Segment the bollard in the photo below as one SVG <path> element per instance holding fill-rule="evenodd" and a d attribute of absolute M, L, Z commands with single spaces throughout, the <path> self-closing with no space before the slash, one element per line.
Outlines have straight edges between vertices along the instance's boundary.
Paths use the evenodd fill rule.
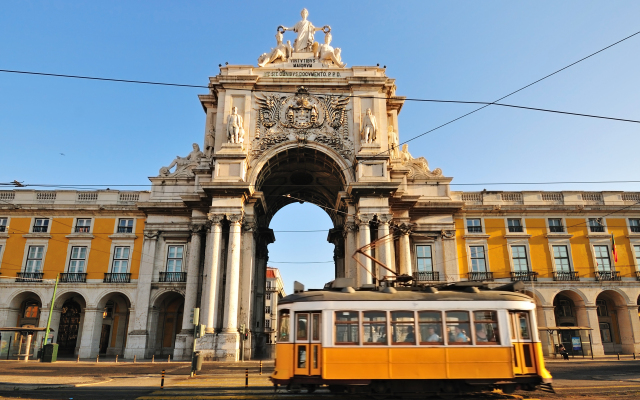
<path fill-rule="evenodd" d="M 115 363 L 118 363 L 118 356 L 116 353 Z"/>
<path fill-rule="evenodd" d="M 79 354 L 77 358 L 77 363 L 79 363 L 80 359 Z"/>
<path fill-rule="evenodd" d="M 617 359 L 620 360 L 620 353 L 617 353 Z"/>
<path fill-rule="evenodd" d="M 171 361 L 171 355 L 168 356 L 168 361 L 166 362 L 170 363 Z"/>
<path fill-rule="evenodd" d="M 99 354 L 98 354 L 96 359 L 96 363 L 100 362 L 99 361 Z"/>
<path fill-rule="evenodd" d="M 258 374 L 262 375 L 263 368 L 262 361 L 261 359 L 260 361 L 260 365 L 259 363 L 260 369 L 260 373 Z"/>
<path fill-rule="evenodd" d="M 136 363 L 136 355 L 134 355 L 133 363 Z"/>
<path fill-rule="evenodd" d="M 154 359 L 155 355 L 152 355 L 152 361 L 150 362 L 154 363 Z"/>
<path fill-rule="evenodd" d="M 249 387 L 248 386 L 248 380 L 249 374 L 248 369 L 249 368 L 245 369 L 245 388 Z"/>
<path fill-rule="evenodd" d="M 162 372 L 161 385 L 161 389 L 164 389 L 165 372 L 165 371 L 163 368 Z"/>
<path fill-rule="evenodd" d="M 636 358 L 635 351 L 633 354 L 633 358 L 635 361 Z"/>

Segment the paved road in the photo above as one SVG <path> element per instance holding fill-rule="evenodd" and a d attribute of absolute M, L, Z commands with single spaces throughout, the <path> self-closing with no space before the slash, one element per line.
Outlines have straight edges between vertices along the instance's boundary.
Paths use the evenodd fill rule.
<path fill-rule="evenodd" d="M 194 379 L 187 379 L 189 365 L 184 363 L 145 363 L 131 364 L 59 363 L 53 364 L 0 362 L 0 383 L 0 399 L 57 399 L 90 400 L 104 399 L 149 400 L 167 399 L 184 400 L 191 399 L 206 400 L 229 399 L 285 399 L 289 400 L 327 398 L 334 399 L 339 398 L 322 389 L 312 395 L 304 393 L 292 394 L 281 391 L 276 394 L 267 378 L 273 369 L 272 364 L 265 364 L 262 377 L 258 373 L 258 364 L 254 362 L 240 364 L 206 363 L 200 375 Z M 568 361 L 550 361 L 547 366 L 554 376 L 555 395 L 542 392 L 522 392 L 517 394 L 527 398 L 550 399 L 579 399 L 604 400 L 614 396 L 620 400 L 640 399 L 640 361 L 581 361 L 577 359 Z M 244 388 L 244 367 L 250 368 L 249 389 Z M 166 372 L 165 389 L 160 391 L 160 373 L 163 368 Z M 67 382 L 75 383 L 88 386 L 53 388 Z M 30 388 L 24 384 L 37 384 L 39 389 Z M 491 398 L 496 396 L 468 397 L 463 398 Z"/>

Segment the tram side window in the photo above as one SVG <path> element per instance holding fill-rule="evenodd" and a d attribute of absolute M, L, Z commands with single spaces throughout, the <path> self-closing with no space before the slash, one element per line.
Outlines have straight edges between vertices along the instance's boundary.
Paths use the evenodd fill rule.
<path fill-rule="evenodd" d="M 380 311 L 368 311 L 363 313 L 363 345 L 387 345 L 387 339 L 386 312 Z"/>
<path fill-rule="evenodd" d="M 359 323 L 358 312 L 354 311 L 337 311 L 335 314 L 335 330 L 336 338 L 335 340 L 336 344 L 351 345 L 355 345 L 359 344 L 359 335 L 358 337 Z"/>
<path fill-rule="evenodd" d="M 296 313 L 296 331 L 297 329 L 296 338 L 297 341 L 304 340 L 308 340 L 308 314 L 304 314 Z"/>
<path fill-rule="evenodd" d="M 442 316 L 440 311 L 422 311 L 418 313 L 418 319 L 420 339 L 420 344 L 443 344 L 442 325 Z"/>
<path fill-rule="evenodd" d="M 469 337 L 470 331 L 469 313 L 464 311 L 446 311 L 446 321 L 448 336 L 448 340 L 449 344 L 457 345 L 466 344 L 470 344 L 471 341 Z"/>
<path fill-rule="evenodd" d="M 481 345 L 485 344 L 494 345 L 500 343 L 497 319 L 497 313 L 494 311 L 474 311 L 474 318 L 476 339 L 475 341 L 477 345 Z"/>
<path fill-rule="evenodd" d="M 414 318 L 414 312 L 410 311 L 393 311 L 391 314 L 392 344 L 397 345 L 410 345 L 415 344 L 416 340 L 415 335 Z"/>
<path fill-rule="evenodd" d="M 290 338 L 289 329 L 289 325 L 290 317 L 289 310 L 282 310 L 280 314 L 279 322 L 278 327 L 278 331 L 279 331 L 277 340 L 280 342 L 289 342 Z"/>

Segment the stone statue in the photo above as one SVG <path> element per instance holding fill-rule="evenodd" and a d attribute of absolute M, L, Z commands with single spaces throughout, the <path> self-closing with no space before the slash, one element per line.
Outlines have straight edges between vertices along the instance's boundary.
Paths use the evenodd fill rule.
<path fill-rule="evenodd" d="M 295 52 L 309 52 L 313 51 L 314 37 L 315 32 L 327 29 L 331 29 L 327 26 L 321 28 L 315 27 L 311 22 L 307 20 L 308 12 L 305 7 L 301 12 L 302 20 L 297 23 L 291 28 L 281 26 L 278 30 L 282 27 L 284 33 L 288 30 L 292 30 L 297 33 L 297 38 L 295 39 L 293 47 Z"/>
<path fill-rule="evenodd" d="M 206 158 L 210 158 L 213 156 L 215 144 L 215 131 L 216 130 L 212 129 L 206 134 L 205 139 L 205 156 Z"/>
<path fill-rule="evenodd" d="M 413 158 L 409 152 L 408 149 L 408 144 L 404 144 L 402 147 L 402 151 L 400 155 L 400 158 L 403 163 L 409 162 L 409 161 L 413 160 Z"/>
<path fill-rule="evenodd" d="M 364 143 L 370 143 L 374 142 L 377 138 L 377 128 L 376 119 L 372 112 L 370 108 L 368 108 L 365 115 L 363 119 L 362 128 L 361 138 Z"/>
<path fill-rule="evenodd" d="M 325 33 L 325 43 L 319 46 L 315 56 L 320 62 L 327 61 L 332 62 L 339 67 L 344 67 L 346 64 L 341 63 L 341 49 L 339 48 L 334 49 L 330 44 L 333 36 L 329 33 Z"/>
<path fill-rule="evenodd" d="M 258 66 L 263 67 L 274 62 L 279 59 L 284 62 L 285 62 L 290 58 L 293 51 L 290 41 L 283 45 L 283 33 L 279 31 L 276 34 L 277 46 L 271 50 L 270 54 L 264 53 L 258 58 Z"/>
<path fill-rule="evenodd" d="M 243 120 L 241 116 L 237 114 L 237 107 L 232 107 L 232 112 L 229 116 L 227 120 L 228 143 L 235 143 L 240 144 L 244 141 L 244 137 Z"/>
<path fill-rule="evenodd" d="M 200 150 L 198 143 L 193 143 L 193 150 L 185 157 L 176 156 L 176 157 L 170 165 L 166 167 L 162 167 L 159 172 L 161 176 L 193 176 L 191 169 L 198 165 L 199 160 L 205 156 Z M 175 165 L 176 168 L 172 174 L 170 171 Z"/>
<path fill-rule="evenodd" d="M 389 152 L 391 159 L 396 159 L 400 158 L 399 139 L 397 132 L 394 131 L 393 125 L 388 125 L 388 142 Z"/>

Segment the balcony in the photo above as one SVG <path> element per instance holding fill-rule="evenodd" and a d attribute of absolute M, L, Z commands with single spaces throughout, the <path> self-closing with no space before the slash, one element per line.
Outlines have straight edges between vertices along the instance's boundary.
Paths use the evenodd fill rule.
<path fill-rule="evenodd" d="M 278 288 L 274 286 L 267 286 L 266 289 L 267 292 L 278 292 Z"/>
<path fill-rule="evenodd" d="M 523 227 L 521 226 L 508 226 L 508 229 L 509 233 L 522 233 L 523 231 Z"/>
<path fill-rule="evenodd" d="M 0 225 L 0 233 L 2 233 L 6 232 L 6 227 L 7 229 L 6 225 Z"/>
<path fill-rule="evenodd" d="M 564 226 L 560 226 L 556 225 L 557 226 L 549 226 L 549 231 L 552 233 L 564 233 Z"/>
<path fill-rule="evenodd" d="M 89 233 L 90 231 L 90 226 L 76 226 L 74 231 L 76 232 L 74 233 Z"/>
<path fill-rule="evenodd" d="M 632 226 L 634 225 L 630 226 L 630 231 L 633 233 L 640 233 L 640 226 Z M 1 230 L 1 226 L 0 228 Z"/>
<path fill-rule="evenodd" d="M 575 271 L 556 271 L 558 272 L 553 272 L 553 280 L 556 281 L 578 281 L 580 280 L 577 272 Z"/>
<path fill-rule="evenodd" d="M 482 233 L 482 227 L 480 226 L 467 226 L 467 232 L 470 233 Z"/>
<path fill-rule="evenodd" d="M 413 273 L 413 277 L 415 281 L 439 281 L 439 272 L 435 271 L 419 271 Z"/>
<path fill-rule="evenodd" d="M 117 229 L 117 233 L 132 233 L 133 231 L 133 227 L 121 226 L 120 225 Z"/>
<path fill-rule="evenodd" d="M 512 272 L 510 273 L 512 282 L 513 281 L 537 281 L 538 272 L 526 271 L 515 271 L 517 272 Z"/>
<path fill-rule="evenodd" d="M 61 273 L 60 278 L 60 282 L 65 283 L 86 283 L 86 273 Z"/>
<path fill-rule="evenodd" d="M 621 277 L 619 271 L 596 271 L 595 273 L 595 277 L 596 281 L 621 281 Z"/>
<path fill-rule="evenodd" d="M 33 226 L 33 233 L 47 233 L 48 229 L 48 226 Z"/>
<path fill-rule="evenodd" d="M 640 271 L 635 271 L 635 274 L 638 281 L 640 281 Z"/>
<path fill-rule="evenodd" d="M 468 280 L 471 281 L 494 281 L 493 272 L 469 272 L 468 275 Z"/>
<path fill-rule="evenodd" d="M 18 272 L 17 275 L 16 282 L 42 282 L 43 278 L 43 273 L 41 272 Z"/>
<path fill-rule="evenodd" d="M 106 283 L 130 283 L 130 279 L 131 275 L 130 273 L 105 273 L 103 282 Z"/>
<path fill-rule="evenodd" d="M 186 272 L 160 272 L 159 281 L 160 282 L 186 282 L 186 278 L 187 274 Z"/>
<path fill-rule="evenodd" d="M 605 228 L 604 226 L 596 225 L 592 225 L 588 228 L 590 228 L 590 232 L 595 233 L 603 233 L 605 232 Z"/>

